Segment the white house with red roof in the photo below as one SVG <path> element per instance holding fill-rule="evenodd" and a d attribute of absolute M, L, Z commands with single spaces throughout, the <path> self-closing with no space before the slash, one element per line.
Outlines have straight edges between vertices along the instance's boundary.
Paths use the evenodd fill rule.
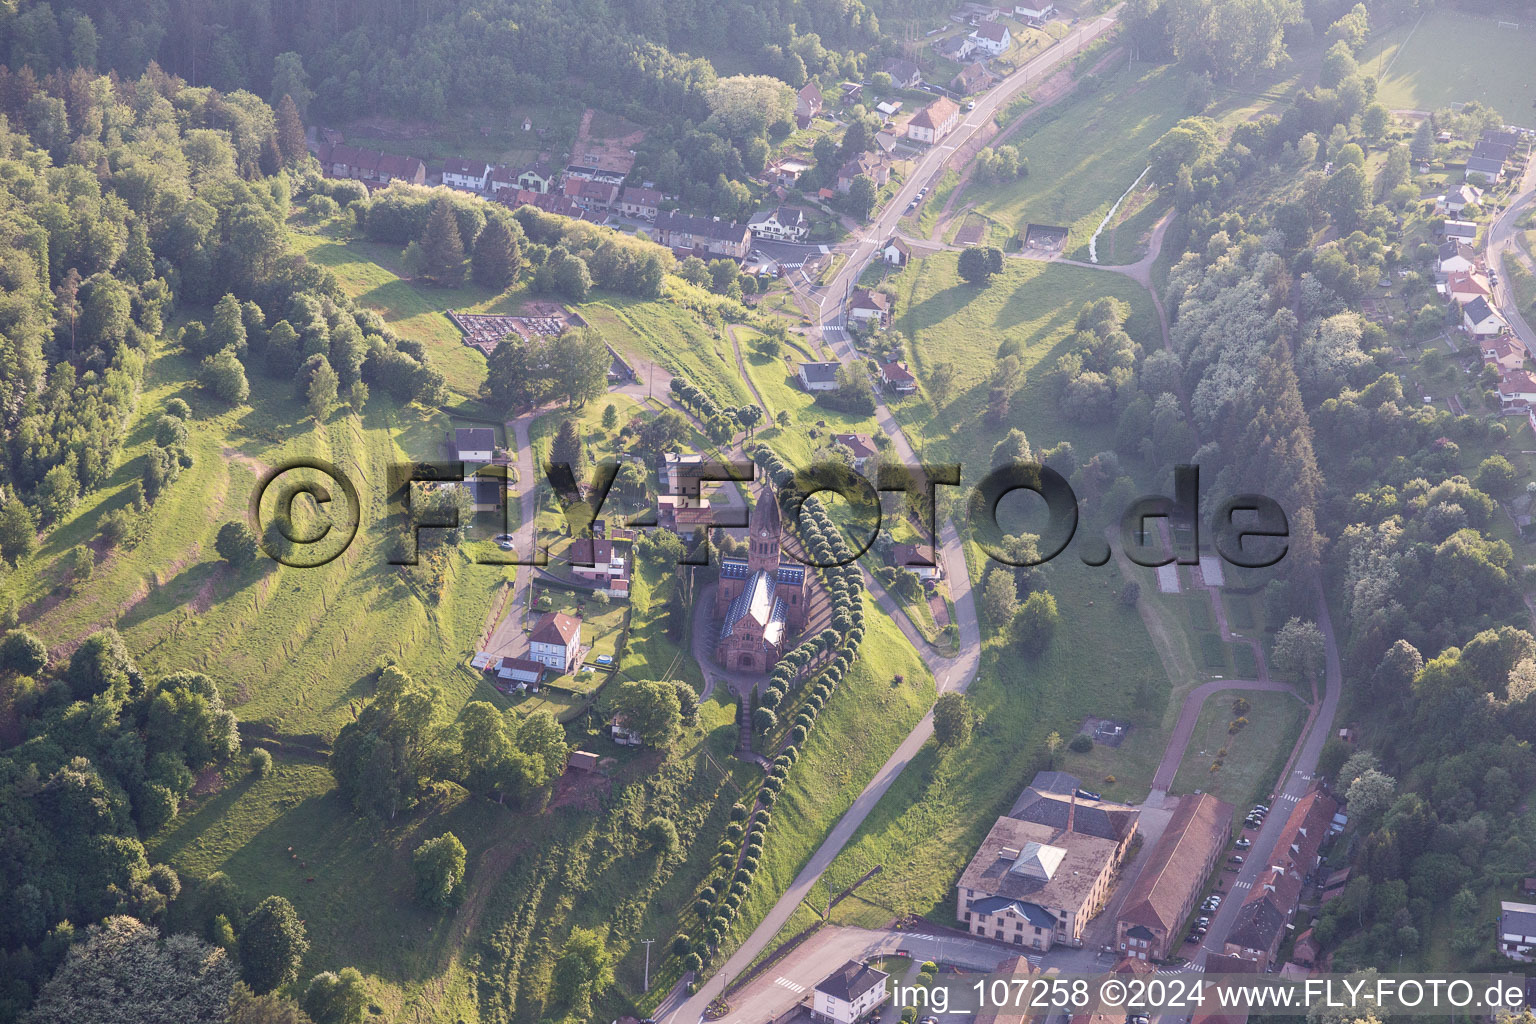
<path fill-rule="evenodd" d="M 1523 345 L 1510 334 L 1505 333 L 1483 340 L 1480 345 L 1481 353 L 1485 363 L 1497 367 L 1501 374 L 1522 370 L 1524 366 L 1526 351 Z"/>
<path fill-rule="evenodd" d="M 529 637 L 529 659 L 561 674 L 571 671 L 578 659 L 581 627 L 580 619 L 558 612 L 548 612 L 540 619 Z"/>
<path fill-rule="evenodd" d="M 1529 408 L 1536 406 L 1536 376 L 1523 369 L 1507 373 L 1502 376 L 1498 386 L 1498 390 L 1503 408 L 1507 411 L 1512 409 Z"/>
<path fill-rule="evenodd" d="M 934 145 L 948 135 L 958 122 L 960 109 L 957 104 L 945 97 L 939 97 L 914 116 L 907 124 L 907 135 L 910 140 Z"/>

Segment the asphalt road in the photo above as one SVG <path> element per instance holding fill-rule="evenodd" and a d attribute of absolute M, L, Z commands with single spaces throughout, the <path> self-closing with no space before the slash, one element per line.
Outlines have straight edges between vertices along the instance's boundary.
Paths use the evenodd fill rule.
<path fill-rule="evenodd" d="M 878 215 L 861 233 L 847 260 L 829 282 L 819 298 L 819 320 L 825 334 L 829 324 L 836 335 L 843 322 L 843 309 L 852 286 L 879 246 L 893 235 L 910 202 L 921 188 L 930 187 L 941 174 L 944 164 L 955 151 L 964 145 L 1031 81 L 1039 81 L 1115 25 L 1119 9 L 1118 5 L 1109 11 L 1077 25 L 1059 42 L 1025 63 L 976 102 L 975 108 L 962 116 L 956 128 L 941 142 L 919 158 L 913 171 Z"/>
<path fill-rule="evenodd" d="M 1526 173 L 1520 189 L 1490 227 L 1487 238 L 1487 262 L 1490 268 L 1500 270 L 1498 285 L 1493 286 L 1494 302 L 1502 316 L 1531 353 L 1536 354 L 1536 332 L 1519 309 L 1508 280 L 1508 264 L 1519 260 L 1519 250 L 1515 242 L 1516 224 L 1536 203 L 1536 157 L 1528 161 Z"/>
<path fill-rule="evenodd" d="M 1334 630 L 1320 581 L 1317 587 L 1318 625 L 1324 634 L 1326 651 L 1325 687 L 1318 712 L 1286 779 L 1280 780 L 1270 802 L 1271 812 L 1258 832 L 1244 831 L 1254 845 L 1244 853 L 1245 863 L 1235 877 L 1224 872 L 1227 896 L 1213 918 L 1205 940 L 1194 955 L 1187 954 L 1194 966 L 1203 969 L 1209 953 L 1221 953 L 1224 939 L 1235 923 L 1238 909 L 1263 867 L 1271 863 L 1275 846 L 1287 818 L 1299 799 L 1310 789 L 1321 751 L 1332 731 L 1342 687 L 1342 673 Z"/>

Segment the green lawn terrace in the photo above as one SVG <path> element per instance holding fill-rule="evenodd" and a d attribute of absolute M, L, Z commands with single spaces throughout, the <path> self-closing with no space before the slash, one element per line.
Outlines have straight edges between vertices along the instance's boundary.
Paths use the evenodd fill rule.
<path fill-rule="evenodd" d="M 410 567 L 391 565 L 386 496 L 388 466 L 425 457 L 448 431 L 449 420 L 439 411 L 399 405 L 380 389 L 359 416 L 338 408 L 317 425 L 287 385 L 255 374 L 252 384 L 266 393 L 260 406 L 223 407 L 192 384 L 195 364 L 174 348 L 154 356 L 147 369 L 146 385 L 117 468 L 104 486 L 88 495 L 0 587 L 15 598 L 32 630 L 63 655 L 93 630 L 114 626 L 148 677 L 184 670 L 208 673 L 240 718 L 283 735 L 327 736 L 349 720 L 381 658 L 395 656 L 408 671 L 438 679 L 452 708 L 486 693 L 458 657 L 474 642 L 508 573 L 500 566 L 477 565 L 462 550 L 441 551 Z M 245 519 L 254 484 L 269 468 L 316 456 L 335 464 L 355 482 L 362 510 L 356 538 L 341 556 L 318 568 L 282 567 L 266 559 L 236 571 L 219 557 L 212 542 L 222 524 Z M 127 504 L 152 440 L 153 422 L 171 397 L 183 398 L 194 411 L 188 446 L 194 463 L 158 498 L 136 546 L 107 547 L 99 538 L 104 515 Z M 87 543 L 97 551 L 97 568 L 90 581 L 65 589 L 51 568 L 64 550 Z"/>
<path fill-rule="evenodd" d="M 483 985 L 519 987 L 522 975 L 546 973 L 569 926 L 606 927 L 623 988 L 639 992 L 644 951 L 635 939 L 692 926 L 690 907 L 730 808 L 754 770 L 729 758 L 736 741 L 735 705 L 715 698 L 702 701 L 697 725 L 685 729 L 663 762 L 659 751 L 620 748 L 601 733 L 599 721 L 582 719 L 567 726 L 571 746 L 600 754 L 604 767 L 575 785 L 560 785 L 548 810 L 534 817 L 448 785 L 425 806 L 383 824 L 360 817 L 338 797 L 324 765 L 280 755 L 268 777 L 230 773 L 214 779 L 146 844 L 153 860 L 170 863 L 187 884 L 222 870 L 248 898 L 271 893 L 290 899 L 306 922 L 311 945 L 300 976 L 346 964 L 362 969 L 384 1019 L 481 1020 Z M 453 911 L 427 909 L 414 899 L 411 853 L 421 842 L 449 830 L 458 836 L 469 851 L 466 900 Z M 676 863 L 649 857 L 626 822 L 637 813 L 642 822 L 659 813 L 674 818 L 683 843 Z M 555 913 L 549 881 L 559 877 L 564 910 Z M 619 809 L 613 814 L 593 813 L 606 803 Z M 663 957 L 652 956 L 653 981 Z M 524 954 L 511 959 L 509 940 Z"/>
<path fill-rule="evenodd" d="M 1096 452 L 1112 448 L 1114 424 L 1102 422 L 1075 424 L 1063 420 L 1045 381 L 1063 354 L 1081 306 L 1105 295 L 1126 302 L 1132 310 L 1126 331 L 1145 348 L 1160 345 L 1160 335 L 1150 297 L 1138 284 L 1120 274 L 1032 260 L 1006 258 L 1003 271 L 983 287 L 967 284 L 958 277 L 956 253 L 944 252 L 914 263 L 895 279 L 899 292 L 895 330 L 910 340 L 911 368 L 925 388 L 920 395 L 896 403 L 893 412 L 921 457 L 932 461 L 959 462 L 967 486 L 973 485 L 990 466 L 992 447 L 1012 428 L 1021 428 L 1037 450 L 1069 439 L 1083 461 Z M 1018 355 L 1026 378 L 1021 394 L 1011 403 L 1007 422 L 982 428 L 991 372 L 1004 352 Z M 935 403 L 926 385 L 938 363 L 951 364 L 955 382 L 942 403 Z"/>

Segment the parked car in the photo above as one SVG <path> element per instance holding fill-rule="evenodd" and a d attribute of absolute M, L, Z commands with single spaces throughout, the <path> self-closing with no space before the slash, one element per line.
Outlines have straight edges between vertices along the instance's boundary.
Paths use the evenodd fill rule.
<path fill-rule="evenodd" d="M 1244 863 L 1245 858 L 1241 855 L 1233 855 L 1228 858 L 1229 863 L 1241 864 Z"/>
<path fill-rule="evenodd" d="M 1237 840 L 1234 845 L 1239 849 L 1248 849 L 1252 844 L 1251 840 L 1250 840 L 1245 837 Z"/>
<path fill-rule="evenodd" d="M 1191 932 L 1185 939 L 1185 943 L 1198 943 L 1201 937 Z"/>
<path fill-rule="evenodd" d="M 970 100 L 966 102 L 964 109 L 967 112 L 973 111 L 976 105 L 974 100 Z"/>

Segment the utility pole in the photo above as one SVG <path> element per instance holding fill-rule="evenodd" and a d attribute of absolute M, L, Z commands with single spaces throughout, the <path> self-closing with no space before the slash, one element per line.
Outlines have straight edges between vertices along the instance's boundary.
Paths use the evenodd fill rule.
<path fill-rule="evenodd" d="M 647 939 L 642 941 L 646 948 L 643 991 L 649 991 L 649 957 L 651 944 L 656 940 L 652 939 Z"/>

